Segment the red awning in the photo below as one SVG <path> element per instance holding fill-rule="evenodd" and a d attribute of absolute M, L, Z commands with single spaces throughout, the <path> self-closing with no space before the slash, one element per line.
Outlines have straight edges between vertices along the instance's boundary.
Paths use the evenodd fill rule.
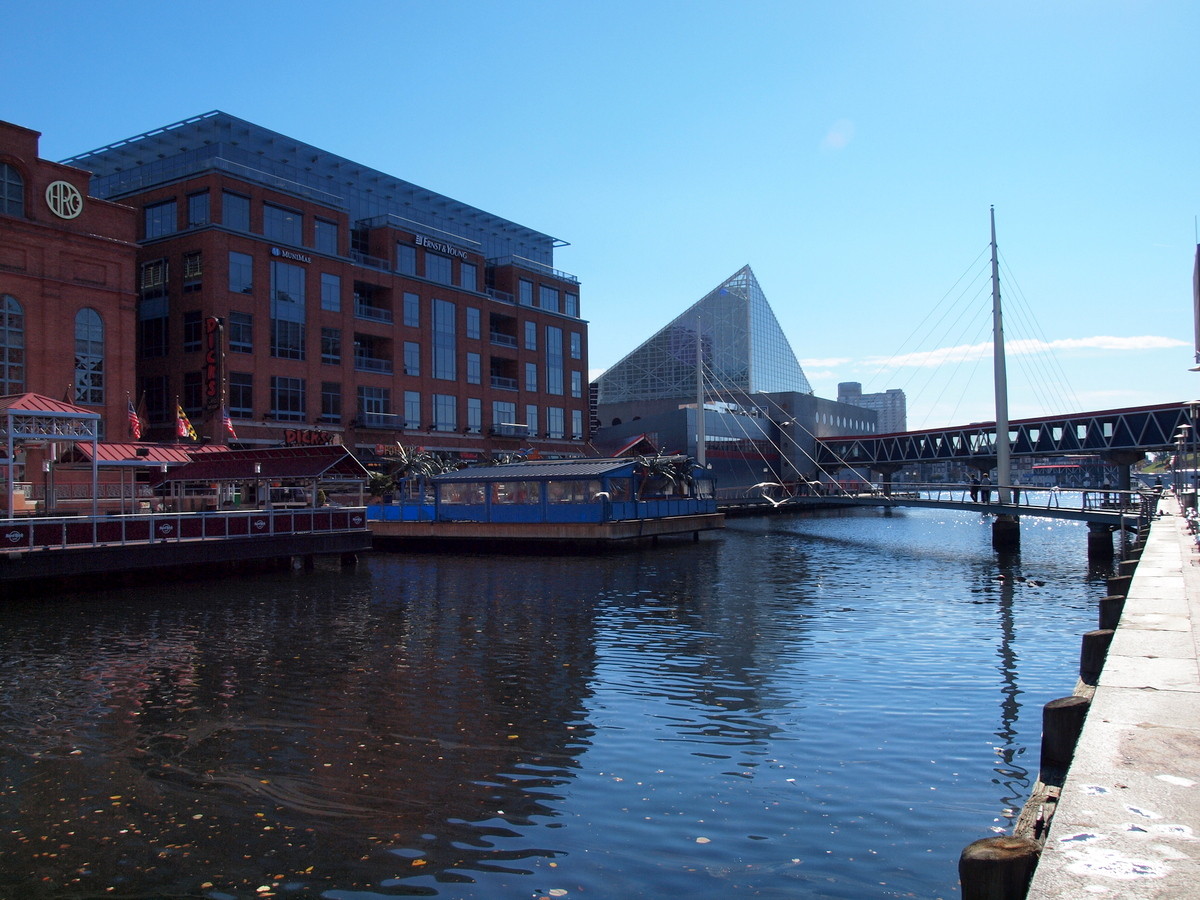
<path fill-rule="evenodd" d="M 369 477 L 366 469 L 345 447 L 338 445 L 305 446 L 242 450 L 231 450 L 219 453 L 200 454 L 186 465 L 182 465 L 151 481 L 152 485 L 179 482 L 244 482 L 258 480 L 365 480 Z"/>

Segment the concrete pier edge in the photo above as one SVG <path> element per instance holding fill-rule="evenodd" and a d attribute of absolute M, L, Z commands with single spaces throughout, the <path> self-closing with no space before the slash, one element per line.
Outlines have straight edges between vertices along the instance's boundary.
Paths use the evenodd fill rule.
<path fill-rule="evenodd" d="M 1133 575 L 1073 758 L 1056 800 L 1041 854 L 1026 896 L 1032 900 L 1074 900 L 1083 896 L 1145 900 L 1186 900 L 1200 898 L 1200 647 L 1200 553 L 1187 519 L 1173 498 L 1164 498 Z"/>

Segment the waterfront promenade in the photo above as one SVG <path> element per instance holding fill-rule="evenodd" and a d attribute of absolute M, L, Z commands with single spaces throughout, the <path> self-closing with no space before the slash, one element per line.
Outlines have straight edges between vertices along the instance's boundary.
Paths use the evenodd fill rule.
<path fill-rule="evenodd" d="M 1135 898 L 1142 900 L 1200 898 L 1200 648 L 1200 558 L 1195 539 L 1174 498 L 1164 498 L 1131 582 L 1128 593 L 1029 893 L 1030 900 L 1074 900 L 1081 897 Z"/>

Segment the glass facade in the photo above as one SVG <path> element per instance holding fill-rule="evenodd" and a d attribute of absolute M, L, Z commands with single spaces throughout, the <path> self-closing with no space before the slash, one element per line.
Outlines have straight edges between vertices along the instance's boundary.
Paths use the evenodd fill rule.
<path fill-rule="evenodd" d="M 705 382 L 711 392 L 790 392 L 812 394 L 812 388 L 749 266 L 744 267 L 596 379 L 599 403 L 696 397 L 697 345 L 701 345 Z"/>

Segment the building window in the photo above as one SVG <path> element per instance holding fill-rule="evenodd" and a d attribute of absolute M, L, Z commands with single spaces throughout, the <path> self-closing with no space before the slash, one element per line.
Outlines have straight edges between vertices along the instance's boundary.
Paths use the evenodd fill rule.
<path fill-rule="evenodd" d="M 202 373 L 198 371 L 189 371 L 184 373 L 182 403 L 185 413 L 191 418 L 198 418 L 202 411 L 203 398 L 202 389 Z"/>
<path fill-rule="evenodd" d="M 305 301 L 304 269 L 287 263 L 271 261 L 271 355 L 278 358 L 303 360 L 305 356 L 305 324 L 306 320 Z"/>
<path fill-rule="evenodd" d="M 538 331 L 536 322 L 531 321 L 527 321 L 524 326 L 525 336 L 524 344 L 526 350 L 537 351 L 537 336 Z"/>
<path fill-rule="evenodd" d="M 77 314 L 75 320 L 75 359 L 74 392 L 75 402 L 92 405 L 102 405 L 104 401 L 104 327 L 99 313 L 91 308 L 83 308 Z"/>
<path fill-rule="evenodd" d="M 401 274 L 412 276 L 416 276 L 416 267 L 417 257 L 416 248 L 410 245 L 397 243 L 396 248 L 396 270 Z"/>
<path fill-rule="evenodd" d="M 341 312 L 341 277 L 335 274 L 321 273 L 321 309 L 326 311 Z"/>
<path fill-rule="evenodd" d="M 567 292 L 564 295 L 564 313 L 569 316 L 577 318 L 579 315 L 579 299 L 577 294 Z"/>
<path fill-rule="evenodd" d="M 203 264 L 202 254 L 199 250 L 183 254 L 183 292 L 198 292 L 202 286 Z"/>
<path fill-rule="evenodd" d="M 467 398 L 467 419 L 466 430 L 470 433 L 480 433 L 482 430 L 482 401 L 478 398 Z"/>
<path fill-rule="evenodd" d="M 534 287 L 533 282 L 522 278 L 519 282 L 519 304 L 525 306 L 533 306 L 533 291 Z"/>
<path fill-rule="evenodd" d="M 302 245 L 303 215 L 299 212 L 267 203 L 263 203 L 263 233 L 265 237 L 271 240 L 296 246 Z"/>
<path fill-rule="evenodd" d="M 183 351 L 188 352 L 198 351 L 202 348 L 203 334 L 203 319 L 200 311 L 194 310 L 185 312 L 183 316 Z"/>
<path fill-rule="evenodd" d="M 453 395 L 435 394 L 433 398 L 434 410 L 434 429 L 438 431 L 457 431 L 457 398 Z"/>
<path fill-rule="evenodd" d="M 253 353 L 253 319 L 251 314 L 237 311 L 230 311 L 228 318 L 228 336 L 230 352 L 243 353 Z"/>
<path fill-rule="evenodd" d="M 481 313 L 478 308 L 466 307 L 466 337 L 469 339 L 480 339 L 481 335 Z"/>
<path fill-rule="evenodd" d="M 341 352 L 342 334 L 341 329 L 324 327 L 321 330 L 321 363 L 336 365 L 341 364 Z"/>
<path fill-rule="evenodd" d="M 175 199 L 144 207 L 144 238 L 148 240 L 176 232 L 177 226 L 177 205 Z"/>
<path fill-rule="evenodd" d="M 426 251 L 425 256 L 425 276 L 428 280 L 447 285 L 452 285 L 452 261 L 450 257 Z"/>
<path fill-rule="evenodd" d="M 25 335 L 23 309 L 16 299 L 10 295 L 4 295 L 0 300 L 0 395 L 7 395 L 23 393 L 25 389 Z"/>
<path fill-rule="evenodd" d="M 233 251 L 229 251 L 229 291 L 236 293 L 252 294 L 253 289 L 253 259 L 250 255 Z"/>
<path fill-rule="evenodd" d="M 571 395 L 574 398 L 582 398 L 582 373 L 579 371 L 570 371 Z"/>
<path fill-rule="evenodd" d="M 556 312 L 560 312 L 559 301 L 559 291 L 554 288 L 543 285 L 539 287 L 539 302 L 540 308 L 547 311 Z"/>
<path fill-rule="evenodd" d="M 141 267 L 140 280 L 140 294 L 142 298 L 165 297 L 167 292 L 168 265 L 164 258 L 143 263 Z"/>
<path fill-rule="evenodd" d="M 140 382 L 142 400 L 145 405 L 146 420 L 152 423 L 166 423 L 174 414 L 173 406 L 168 412 L 168 384 L 167 375 L 143 377 Z"/>
<path fill-rule="evenodd" d="M 223 191 L 222 198 L 222 205 L 223 209 L 222 222 L 227 228 L 243 232 L 250 232 L 250 199 L 245 196 Z"/>
<path fill-rule="evenodd" d="M 562 438 L 564 435 L 564 409 L 557 407 L 549 407 L 547 410 L 547 437 L 554 438 Z"/>
<path fill-rule="evenodd" d="M 166 356 L 168 349 L 168 304 L 166 296 L 141 299 L 138 304 L 138 333 L 139 355 L 144 358 Z"/>
<path fill-rule="evenodd" d="M 361 385 L 357 388 L 358 410 L 358 415 L 360 422 L 364 427 L 383 428 L 391 428 L 395 424 L 391 421 L 390 408 L 390 391 L 386 388 Z"/>
<path fill-rule="evenodd" d="M 469 352 L 466 355 L 466 369 L 467 367 L 466 379 L 468 384 L 481 384 L 481 356 L 479 353 Z"/>
<path fill-rule="evenodd" d="M 526 405 L 526 426 L 530 436 L 536 436 L 538 429 L 538 406 L 531 404 Z"/>
<path fill-rule="evenodd" d="M 584 437 L 583 422 L 583 416 L 582 411 L 577 409 L 571 411 L 572 426 L 571 433 L 572 438 L 581 439 Z"/>
<path fill-rule="evenodd" d="M 338 240 L 339 236 L 337 223 L 317 218 L 315 221 L 314 248 L 319 252 L 334 256 L 338 255 Z"/>
<path fill-rule="evenodd" d="M 187 199 L 188 205 L 188 228 L 194 228 L 208 225 L 210 221 L 210 202 L 208 190 L 200 193 L 189 195 Z"/>
<path fill-rule="evenodd" d="M 550 394 L 563 395 L 564 385 L 563 329 L 548 325 L 545 330 L 546 340 L 545 356 L 546 362 L 546 392 Z"/>
<path fill-rule="evenodd" d="M 515 402 L 509 401 L 493 401 L 492 406 L 492 427 L 508 424 L 520 424 L 516 422 L 516 406 Z"/>
<path fill-rule="evenodd" d="M 465 262 L 460 262 L 459 285 L 468 290 L 477 291 L 477 265 Z"/>
<path fill-rule="evenodd" d="M 432 377 L 441 380 L 453 380 L 457 379 L 456 362 L 455 305 L 449 301 L 434 299 L 432 306 L 433 328 L 432 343 Z"/>
<path fill-rule="evenodd" d="M 304 421 L 306 412 L 305 381 L 301 378 L 278 376 L 271 376 L 271 405 L 270 414 L 273 419 L 288 421 Z"/>
<path fill-rule="evenodd" d="M 408 429 L 419 429 L 421 420 L 421 402 L 419 392 L 413 391 L 404 391 L 404 427 Z"/>
<path fill-rule="evenodd" d="M 253 419 L 253 373 L 230 372 L 228 380 L 228 412 L 232 418 Z"/>
<path fill-rule="evenodd" d="M 538 391 L 538 376 L 537 363 L 525 363 L 525 391 L 535 393 Z"/>
<path fill-rule="evenodd" d="M 404 342 L 403 349 L 403 356 L 404 374 L 408 376 L 420 376 L 420 345 L 416 342 Z"/>
<path fill-rule="evenodd" d="M 418 295 L 413 293 L 405 292 L 403 299 L 403 324 L 408 327 L 419 327 L 420 323 L 420 299 Z"/>
<path fill-rule="evenodd" d="M 19 170 L 10 164 L 6 163 L 0 163 L 0 213 L 13 216 L 24 216 L 24 180 Z"/>
<path fill-rule="evenodd" d="M 569 337 L 570 349 L 570 355 L 571 359 L 578 360 L 582 358 L 582 346 L 580 333 L 576 332 L 571 332 Z"/>
<path fill-rule="evenodd" d="M 321 389 L 321 410 L 320 421 L 324 423 L 341 423 L 342 405 L 341 383 L 331 382 L 322 382 Z"/>

